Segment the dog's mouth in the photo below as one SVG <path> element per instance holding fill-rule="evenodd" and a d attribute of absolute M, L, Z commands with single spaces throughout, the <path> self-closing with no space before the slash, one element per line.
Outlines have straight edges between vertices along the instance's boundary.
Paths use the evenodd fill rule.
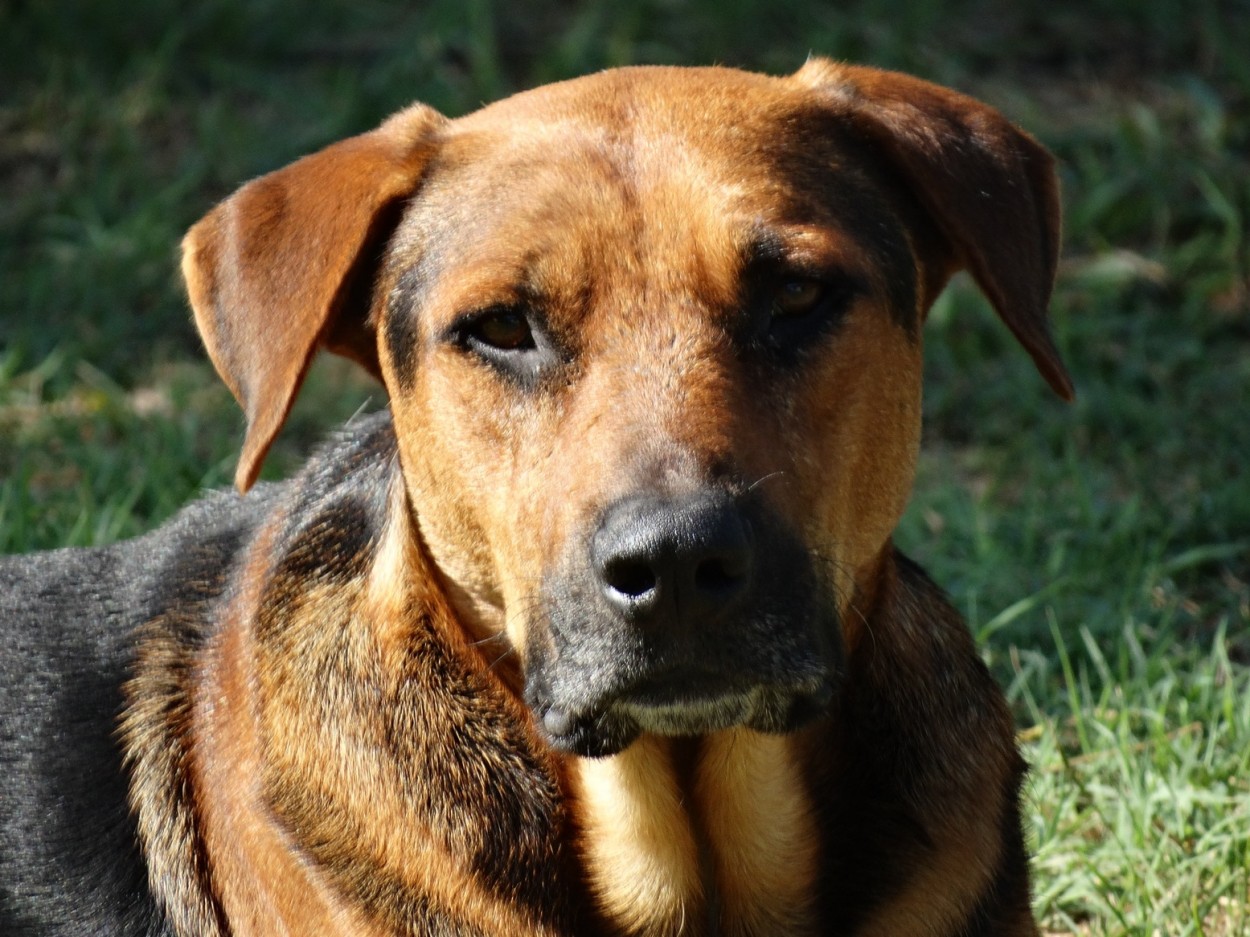
<path fill-rule="evenodd" d="M 566 706 L 558 703 L 535 701 L 542 726 L 554 748 L 585 757 L 603 757 L 618 753 L 644 733 L 672 736 L 697 736 L 736 727 L 746 727 L 762 732 L 781 733 L 795 730 L 827 710 L 834 695 L 832 680 L 818 674 L 786 686 L 739 684 L 713 674 L 674 672 L 644 679 L 611 698 L 582 706 Z"/>
<path fill-rule="evenodd" d="M 583 756 L 607 756 L 625 749 L 638 735 L 699 736 L 740 726 L 773 733 L 792 731 L 825 710 L 834 696 L 843 653 L 832 591 L 801 539 L 759 503 L 710 486 L 679 495 L 637 493 L 609 504 L 585 540 L 573 540 L 563 561 L 545 578 L 542 600 L 534 603 L 527 629 L 526 699 L 554 748 Z"/>

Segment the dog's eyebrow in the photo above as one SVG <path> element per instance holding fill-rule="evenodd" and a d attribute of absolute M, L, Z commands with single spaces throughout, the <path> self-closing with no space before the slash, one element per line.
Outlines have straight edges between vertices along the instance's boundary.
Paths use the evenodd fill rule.
<path fill-rule="evenodd" d="M 771 262 L 780 262 L 786 259 L 787 254 L 783 238 L 776 230 L 766 226 L 760 221 L 751 226 L 750 234 L 744 245 L 743 258 L 746 263 Z"/>
<path fill-rule="evenodd" d="M 819 220 L 804 220 L 772 222 L 757 218 L 748 228 L 742 243 L 742 258 L 748 264 L 769 264 L 784 265 L 792 261 L 803 267 L 804 261 L 817 262 L 827 254 L 832 261 L 841 253 L 837 246 L 840 239 L 837 229 Z"/>
<path fill-rule="evenodd" d="M 742 269 L 773 268 L 782 273 L 793 267 L 796 273 L 818 273 L 823 266 L 840 267 L 845 265 L 821 234 L 807 225 L 799 225 L 778 227 L 758 220 L 750 229 L 741 249 Z"/>

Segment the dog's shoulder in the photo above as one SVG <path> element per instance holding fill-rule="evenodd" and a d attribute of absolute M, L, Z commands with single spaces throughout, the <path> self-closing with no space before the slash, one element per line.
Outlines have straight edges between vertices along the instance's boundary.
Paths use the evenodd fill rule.
<path fill-rule="evenodd" d="M 126 682 L 134 677 L 138 647 L 156 632 L 187 661 L 211 634 L 220 602 L 226 600 L 260 530 L 277 529 L 277 555 L 290 563 L 317 556 L 330 529 L 352 538 L 369 537 L 384 519 L 381 491 L 395 447 L 388 412 L 355 421 L 319 449 L 294 479 L 255 486 L 245 497 L 229 491 L 208 492 L 152 532 L 105 547 L 62 549 L 0 559 L 0 704 L 0 932 L 5 933 L 166 935 L 169 925 L 148 891 L 146 866 L 137 848 L 121 748 L 116 741 Z M 327 576 L 341 552 L 319 559 Z"/>
<path fill-rule="evenodd" d="M 896 550 L 888 580 L 890 587 L 868 624 L 851 669 L 855 674 L 847 697 L 855 704 L 870 704 L 872 710 L 846 722 L 867 736 L 860 741 L 878 757 L 888 757 L 895 744 L 924 756 L 899 754 L 899 768 L 906 762 L 911 767 L 897 773 L 901 803 L 924 804 L 926 800 L 940 796 L 984 814 L 988 805 L 984 799 L 995 785 L 1003 784 L 1003 803 L 1012 802 L 1023 765 L 1016 750 L 1013 717 L 978 649 L 966 622 L 943 591 L 918 564 Z"/>
<path fill-rule="evenodd" d="M 872 933 L 896 932 L 908 914 L 918 914 L 962 934 L 1011 933 L 1028 915 L 1027 867 L 1017 803 L 1025 766 L 1016 748 L 1012 716 L 977 648 L 967 624 L 944 592 L 917 563 L 896 550 L 881 583 L 882 596 L 866 619 L 861 639 L 851 653 L 848 681 L 834 735 L 835 751 L 818 783 L 835 794 L 824 801 L 830 841 L 857 844 L 849 850 L 834 849 L 828 864 L 834 904 L 844 910 L 846 926 L 867 926 Z"/>
<path fill-rule="evenodd" d="M 355 421 L 318 449 L 298 475 L 284 482 L 258 484 L 244 496 L 228 491 L 211 491 L 183 508 L 162 526 L 136 538 L 103 547 L 60 549 L 0 558 L 0 633 L 19 646 L 6 659 L 16 663 L 45 655 L 91 653 L 91 645 L 106 658 L 113 644 L 128 642 L 128 629 L 191 601 L 215 597 L 229 581 L 233 565 L 260 526 L 281 513 L 283 545 L 290 551 L 300 539 L 314 535 L 340 503 L 344 514 L 361 523 L 378 524 L 384 519 L 386 486 L 396 447 L 388 410 Z"/>
<path fill-rule="evenodd" d="M 155 532 L 106 547 L 65 549 L 0 559 L 0 635 L 6 650 L 0 657 L 0 914 L 0 932 L 7 934 L 167 935 L 165 918 L 148 895 L 145 866 L 136 847 L 121 753 L 114 739 L 137 626 L 149 617 L 184 600 L 188 591 L 213 592 L 223 588 L 233 556 L 246 538 L 255 507 L 231 495 L 217 492 L 197 501 Z"/>

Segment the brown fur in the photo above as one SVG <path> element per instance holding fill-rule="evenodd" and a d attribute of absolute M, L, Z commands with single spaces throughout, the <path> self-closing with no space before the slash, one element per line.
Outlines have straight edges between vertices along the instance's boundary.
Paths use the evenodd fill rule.
<path fill-rule="evenodd" d="M 955 611 L 890 541 L 912 484 L 920 431 L 921 324 L 952 271 L 968 269 L 1058 394 L 1073 392 L 1046 327 L 1059 224 L 1056 185 L 1046 151 L 983 104 L 912 78 L 814 60 L 789 79 L 714 69 L 628 69 L 538 89 L 449 122 L 420 105 L 359 136 L 247 185 L 190 230 L 182 269 L 207 348 L 249 418 L 237 483 L 249 488 L 319 345 L 350 355 L 384 381 L 395 428 L 309 470 L 240 551 L 221 599 L 184 601 L 182 625 L 163 616 L 145 625 L 124 730 L 140 832 L 156 892 L 181 934 L 233 934 L 1034 935 L 1017 801 L 1022 769 L 1008 712 Z M 651 731 L 603 759 L 553 748 L 534 703 L 535 668 L 560 668 L 565 605 L 578 603 L 584 553 L 606 511 L 640 491 L 675 498 L 706 488 L 757 506 L 810 570 L 793 588 L 820 595 L 837 630 L 782 625 L 780 644 L 737 650 L 747 631 L 693 639 L 759 657 L 787 680 L 786 640 L 827 662 L 832 705 L 784 734 L 710 722 L 708 731 L 671 737 Z M 854 284 L 835 328 L 770 357 L 743 312 L 794 269 L 831 272 Z M 451 340 L 466 313 L 503 307 L 528 309 L 558 346 L 530 379 L 498 371 Z"/>

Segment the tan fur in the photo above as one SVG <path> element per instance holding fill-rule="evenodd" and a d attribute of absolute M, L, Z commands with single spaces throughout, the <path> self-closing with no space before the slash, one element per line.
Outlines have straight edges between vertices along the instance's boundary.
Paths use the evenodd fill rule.
<path fill-rule="evenodd" d="M 357 597 L 344 590 L 309 596 L 309 607 L 317 613 L 304 621 L 306 639 L 294 649 L 259 656 L 264 663 L 256 689 L 263 702 L 270 746 L 266 768 L 269 776 L 303 778 L 310 793 L 343 815 L 345 824 L 328 823 L 326 827 L 353 838 L 348 850 L 437 904 L 453 911 L 457 918 L 488 933 L 543 934 L 542 926 L 482 891 L 459 857 L 440 847 L 415 799 L 411 784 L 388 759 L 377 756 L 390 745 L 378 725 L 363 719 L 356 721 L 357 732 L 335 734 L 330 722 L 345 701 L 336 700 L 326 687 L 310 686 L 303 676 L 310 668 L 324 672 L 342 664 L 332 661 L 341 648 L 332 619 L 341 615 L 344 629 L 354 636 L 349 666 L 363 674 L 375 669 L 386 685 L 404 679 L 394 646 L 409 637 L 392 630 L 410 617 L 420 596 L 390 596 L 392 615 L 371 614 L 379 597 L 372 580 Z M 390 553 L 397 584 L 423 581 L 427 576 Z M 324 744 L 343 746 L 338 758 L 323 758 L 319 746 L 302 744 L 304 739 L 322 739 Z M 381 925 L 385 933 L 393 933 L 393 925 Z"/>
<path fill-rule="evenodd" d="M 607 759 L 580 761 L 576 765 L 585 836 L 583 850 L 589 863 L 593 886 L 614 920 L 629 934 L 804 935 L 819 932 L 811 900 L 820 850 L 811 830 L 810 799 L 800 769 L 800 758 L 789 739 L 739 729 L 710 735 L 676 760 L 672 743 L 649 735 L 622 754 Z M 693 772 L 684 771 L 680 761 L 693 760 Z"/>
<path fill-rule="evenodd" d="M 675 771 L 669 741 L 649 736 L 617 756 L 596 760 L 581 760 L 576 763 L 584 836 L 582 846 L 595 892 L 609 915 L 628 935 L 704 935 L 705 894 L 695 833 Z"/>
<path fill-rule="evenodd" d="M 255 650 L 245 627 L 251 597 L 243 596 L 225 623 L 205 661 L 206 680 L 196 699 L 193 778 L 202 796 L 198 804 L 216 892 L 234 937 L 311 934 L 368 936 L 379 933 L 367 925 L 359 911 L 343 904 L 274 820 L 267 806 L 262 783 L 265 758 L 253 695 Z"/>
<path fill-rule="evenodd" d="M 788 934 L 797 937 L 820 933 L 812 898 L 820 857 L 819 843 L 813 833 L 811 798 L 800 772 L 800 755 L 794 751 L 793 739 L 739 730 L 710 735 L 700 751 L 693 794 L 712 856 L 720 902 L 717 933 L 745 937 L 749 935 Z"/>

